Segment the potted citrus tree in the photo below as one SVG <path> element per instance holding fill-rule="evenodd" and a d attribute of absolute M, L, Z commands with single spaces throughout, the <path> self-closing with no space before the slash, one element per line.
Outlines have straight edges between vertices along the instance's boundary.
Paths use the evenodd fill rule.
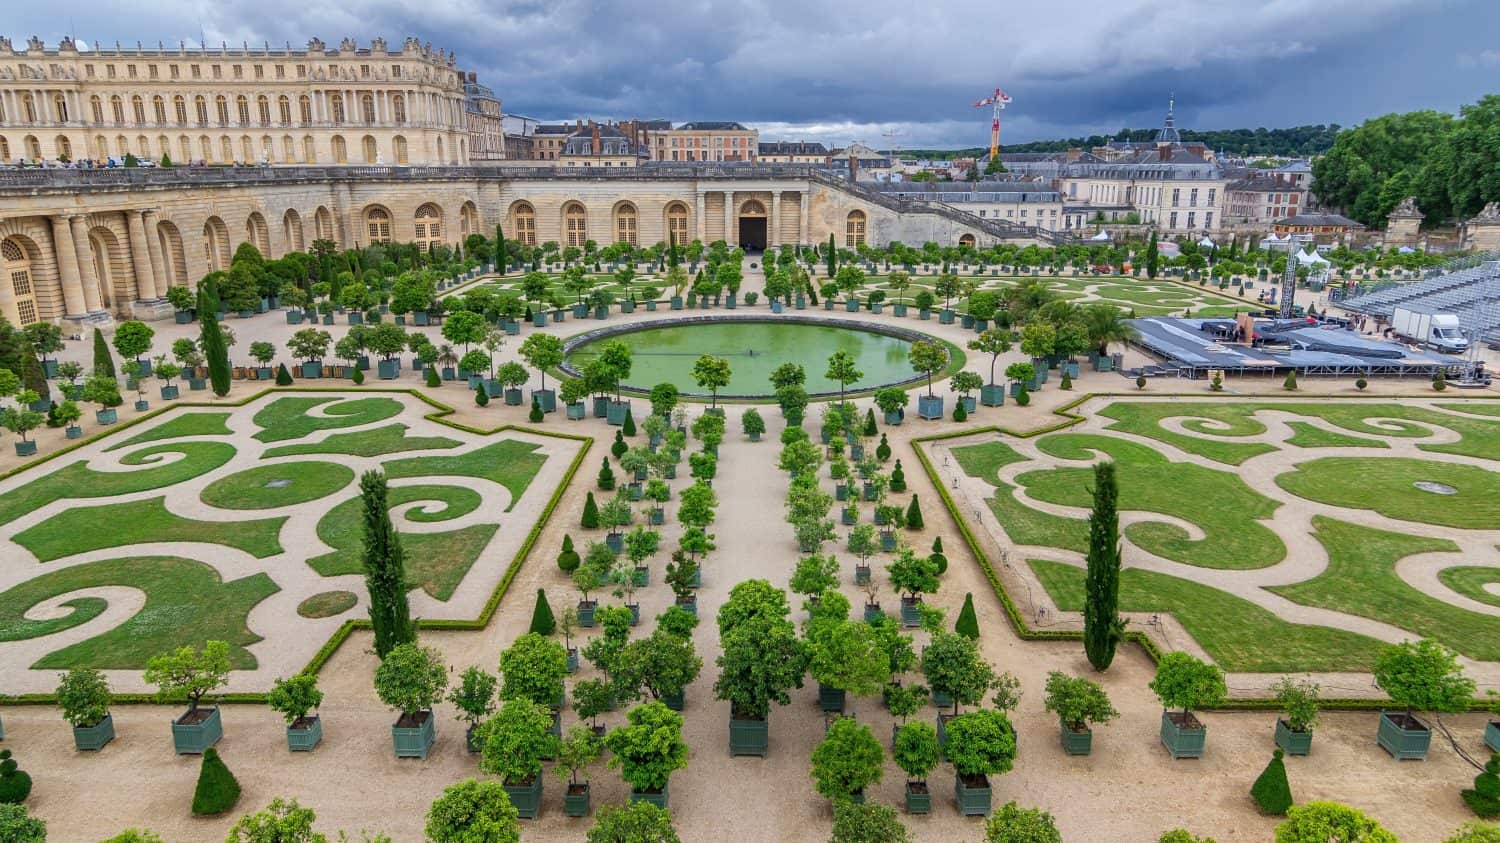
<path fill-rule="evenodd" d="M 466 747 L 471 754 L 481 751 L 482 743 L 476 733 L 478 726 L 496 710 L 495 697 L 498 678 L 476 666 L 471 666 L 461 674 L 459 684 L 448 694 L 448 699 L 458 711 L 460 720 L 466 723 L 465 737 Z"/>
<path fill-rule="evenodd" d="M 483 772 L 500 777 L 507 793 L 521 818 L 533 819 L 540 815 L 543 791 L 542 759 L 557 756 L 559 740 L 551 733 L 552 717 L 547 708 L 523 697 L 506 700 L 495 716 L 480 727 L 484 744 L 479 766 Z"/>
<path fill-rule="evenodd" d="M 149 659 L 144 674 L 145 681 L 158 686 L 158 700 L 164 702 L 186 698 L 188 709 L 171 723 L 174 745 L 178 754 L 201 754 L 222 738 L 222 723 L 219 707 L 199 707 L 203 697 L 226 683 L 231 668 L 228 642 L 211 640 L 206 642 L 201 650 L 188 646 Z"/>
<path fill-rule="evenodd" d="M 926 376 L 927 394 L 918 397 L 918 414 L 920 418 L 928 420 L 940 420 L 943 416 L 944 399 L 933 392 L 932 379 L 934 374 L 943 370 L 949 364 L 949 353 L 944 346 L 934 341 L 919 340 L 913 343 L 908 354 L 909 360 L 913 370 Z"/>
<path fill-rule="evenodd" d="M 564 801 L 565 815 L 569 817 L 585 817 L 589 813 L 591 796 L 589 779 L 579 780 L 579 774 L 597 761 L 603 750 L 603 743 L 593 729 L 584 725 L 577 725 L 570 728 L 565 735 L 558 750 L 554 773 L 566 787 Z"/>
<path fill-rule="evenodd" d="M 992 801 L 992 789 L 988 776 L 1006 773 L 1012 768 L 1016 753 L 1016 733 L 1006 714 L 997 710 L 981 709 L 959 715 L 947 723 L 947 740 L 944 753 L 956 772 L 955 800 L 961 814 L 965 816 L 980 816 L 989 814 Z"/>
<path fill-rule="evenodd" d="M 503 386 L 504 403 L 509 406 L 520 406 L 523 401 L 523 392 L 521 388 L 529 379 L 529 374 L 521 363 L 514 361 L 510 361 L 501 365 L 497 371 L 497 379 Z"/>
<path fill-rule="evenodd" d="M 1159 661 L 1156 674 L 1149 687 L 1157 695 L 1164 708 L 1161 719 L 1160 740 L 1175 759 L 1202 757 L 1206 739 L 1206 728 L 1192 713 L 1192 709 L 1214 705 L 1222 701 L 1227 692 L 1222 671 L 1218 666 L 1209 664 L 1183 652 L 1174 652 L 1164 655 Z"/>
<path fill-rule="evenodd" d="M 554 736 L 560 735 L 560 710 L 565 698 L 564 679 L 567 673 L 567 654 L 563 645 L 534 632 L 529 632 L 517 638 L 500 656 L 500 670 L 503 676 L 500 698 L 506 701 L 523 697 L 551 710 L 553 722 L 551 727 Z"/>
<path fill-rule="evenodd" d="M 1377 738 L 1379 745 L 1398 760 L 1425 759 L 1431 738 L 1431 728 L 1418 716 L 1418 712 L 1453 713 L 1466 710 L 1475 690 L 1475 681 L 1464 676 L 1454 653 L 1435 641 L 1424 639 L 1417 642 L 1405 642 L 1384 648 L 1377 658 L 1374 670 L 1376 684 L 1404 711 L 1385 711 L 1381 713 Z"/>
<path fill-rule="evenodd" d="M 904 626 L 917 627 L 920 621 L 920 610 L 923 604 L 923 594 L 937 592 L 939 581 L 936 562 L 928 556 L 919 556 L 908 546 L 901 546 L 894 561 L 887 566 L 891 585 L 900 594 L 901 618 Z"/>
<path fill-rule="evenodd" d="M 1102 687 L 1097 683 L 1083 677 L 1070 676 L 1058 671 L 1049 672 L 1045 687 L 1045 709 L 1058 715 L 1062 748 L 1069 755 L 1090 755 L 1092 746 L 1092 724 L 1106 722 L 1119 716 Z"/>
<path fill-rule="evenodd" d="M 620 769 L 622 777 L 631 785 L 630 801 L 647 802 L 664 809 L 668 807 L 670 774 L 687 766 L 688 746 L 682 739 L 683 716 L 659 702 L 649 702 L 629 710 L 626 724 L 612 729 L 604 738 L 604 744 L 612 754 L 608 765 Z"/>
<path fill-rule="evenodd" d="M 581 420 L 585 418 L 587 413 L 587 407 L 584 400 L 589 394 L 589 386 L 584 380 L 576 378 L 563 379 L 560 389 L 560 397 L 565 406 L 566 416 L 569 420 Z"/>
<path fill-rule="evenodd" d="M 840 602 L 838 614 L 830 613 L 831 605 L 824 605 L 821 600 L 819 608 L 807 625 L 804 647 L 808 654 L 808 671 L 819 684 L 819 701 L 824 712 L 843 712 L 847 695 L 867 696 L 879 693 L 890 679 L 889 660 L 872 627 L 867 622 L 847 620 L 847 602 Z"/>
<path fill-rule="evenodd" d="M 443 698 L 448 684 L 447 670 L 437 649 L 421 647 L 409 641 L 392 648 L 375 671 L 374 686 L 380 700 L 400 713 L 390 729 L 396 758 L 425 758 L 435 740 L 435 718 L 432 707 Z"/>
<path fill-rule="evenodd" d="M 904 408 L 909 400 L 906 391 L 898 387 L 883 387 L 875 392 L 874 401 L 883 413 L 885 423 L 889 425 L 900 425 L 904 419 Z"/>
<path fill-rule="evenodd" d="M 1284 677 L 1272 687 L 1275 697 L 1285 716 L 1277 719 L 1275 730 L 1275 742 L 1287 755 L 1302 756 L 1310 754 L 1313 731 L 1317 723 L 1319 708 L 1319 686 L 1309 680 L 1297 681 L 1289 677 Z"/>
<path fill-rule="evenodd" d="M 815 789 L 824 797 L 834 800 L 849 799 L 857 803 L 865 802 L 865 788 L 879 783 L 883 776 L 884 751 L 868 726 L 851 717 L 838 717 L 832 722 L 823 741 L 812 752 L 810 773 L 815 783 Z"/>
<path fill-rule="evenodd" d="M 76 749 L 83 751 L 98 751 L 109 743 L 115 735 L 110 707 L 111 695 L 107 681 L 100 670 L 88 668 L 73 668 L 63 675 L 55 694 L 64 717 L 72 727 Z"/>
<path fill-rule="evenodd" d="M 784 705 L 790 702 L 789 689 L 801 686 L 805 668 L 804 650 L 787 615 L 789 611 L 784 592 L 773 587 L 766 580 L 747 580 L 736 584 L 718 614 L 721 650 L 717 663 L 721 673 L 714 687 L 716 697 L 730 703 L 729 746 L 731 755 L 751 754 L 765 756 L 769 748 L 769 714 L 772 701 Z"/>
<path fill-rule="evenodd" d="M 181 368 L 173 362 L 169 361 L 166 355 L 158 355 L 155 360 L 154 372 L 157 378 L 163 382 L 158 390 L 163 401 L 178 399 L 180 392 L 179 387 L 172 382 L 181 374 Z"/>
<path fill-rule="evenodd" d="M 926 779 L 940 761 L 940 751 L 935 730 L 931 723 L 920 721 L 907 721 L 896 730 L 893 742 L 893 757 L 897 765 L 907 776 L 904 791 L 906 812 L 914 814 L 928 814 L 931 809 L 931 792 Z"/>
<path fill-rule="evenodd" d="M 921 654 L 921 669 L 931 690 L 934 704 L 941 706 L 952 705 L 952 712 L 938 714 L 938 730 L 940 745 L 946 741 L 946 724 L 958 716 L 960 705 L 976 705 L 981 702 L 986 692 L 997 684 L 994 671 L 979 651 L 977 642 L 961 634 L 939 630 L 932 634 L 930 642 Z"/>
<path fill-rule="evenodd" d="M 991 355 L 988 382 L 980 387 L 980 400 L 986 406 L 1003 406 L 1005 395 L 1005 388 L 995 383 L 995 367 L 999 356 L 1010 351 L 1014 345 L 1011 331 L 996 328 L 987 330 L 968 343 L 968 349 Z M 1010 377 L 1008 368 L 1006 374 Z"/>
<path fill-rule="evenodd" d="M 278 678 L 267 696 L 268 705 L 283 716 L 287 724 L 286 734 L 289 751 L 312 751 L 323 739 L 320 715 L 308 713 L 315 711 L 322 702 L 324 695 L 318 688 L 316 674 L 300 673 L 289 678 Z"/>
<path fill-rule="evenodd" d="M 96 422 L 100 425 L 111 425 L 117 422 L 117 407 L 121 404 L 122 400 L 116 380 L 108 375 L 97 374 L 89 377 L 85 382 L 80 396 L 85 400 L 99 406 L 96 412 Z"/>

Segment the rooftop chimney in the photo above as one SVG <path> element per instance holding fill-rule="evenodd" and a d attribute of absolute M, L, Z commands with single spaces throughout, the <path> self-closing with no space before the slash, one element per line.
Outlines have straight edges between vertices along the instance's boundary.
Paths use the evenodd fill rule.
<path fill-rule="evenodd" d="M 600 133 L 598 124 L 591 120 L 590 123 L 592 142 L 592 154 L 598 155 L 602 152 Z"/>
<path fill-rule="evenodd" d="M 1074 163 L 1081 160 L 1082 150 L 1076 147 L 1074 148 L 1069 148 L 1066 153 L 1066 161 L 1069 163 Z"/>
<path fill-rule="evenodd" d="M 1170 161 L 1172 153 L 1171 147 L 1167 145 L 1158 145 L 1158 156 L 1160 161 Z"/>

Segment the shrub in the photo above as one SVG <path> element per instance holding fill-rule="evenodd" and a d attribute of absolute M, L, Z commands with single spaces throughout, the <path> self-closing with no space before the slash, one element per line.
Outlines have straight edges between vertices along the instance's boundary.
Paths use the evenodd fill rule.
<path fill-rule="evenodd" d="M 219 756 L 215 748 L 209 747 L 204 753 L 192 803 L 192 813 L 199 815 L 212 815 L 221 814 L 231 809 L 237 801 L 241 793 L 240 785 Z"/>
<path fill-rule="evenodd" d="M 1135 382 L 1138 389 L 1144 389 L 1146 385 L 1147 381 L 1146 377 L 1143 375 L 1137 377 Z"/>
<path fill-rule="evenodd" d="M 1271 815 L 1284 815 L 1293 804 L 1293 800 L 1286 773 L 1282 750 L 1276 749 L 1269 764 L 1252 785 L 1251 796 L 1262 814 Z"/>
<path fill-rule="evenodd" d="M 474 391 L 474 400 L 477 407 L 486 407 L 489 402 L 488 392 L 486 386 L 482 385 Z M 361 373 L 356 369 L 355 376 L 356 383 L 361 382 Z"/>
<path fill-rule="evenodd" d="M 1439 371 L 1432 381 L 1432 387 L 1435 391 L 1442 392 L 1447 388 L 1445 372 Z"/>
<path fill-rule="evenodd" d="M 1383 828 L 1378 822 L 1356 809 L 1330 801 L 1315 801 L 1291 807 L 1288 811 L 1288 818 L 1275 828 L 1274 843 L 1327 843 L 1331 841 L 1354 843 L 1399 843 L 1397 836 Z"/>
<path fill-rule="evenodd" d="M 427 388 L 439 388 L 443 385 L 437 370 L 435 367 L 428 367 L 426 370 L 426 384 Z"/>
<path fill-rule="evenodd" d="M 483 731 L 484 741 L 479 767 L 483 772 L 501 777 L 504 782 L 513 785 L 527 783 L 542 772 L 542 758 L 556 755 L 558 741 L 551 733 L 552 717 L 548 710 L 528 699 L 519 698 L 506 701 L 498 714 L 480 727 Z"/>
<path fill-rule="evenodd" d="M 1065 372 L 1063 375 L 1059 386 L 1061 390 L 1071 390 L 1073 386 L 1073 383 L 1069 374 Z"/>
<path fill-rule="evenodd" d="M 1383 648 L 1377 658 L 1373 672 L 1377 686 L 1387 693 L 1394 702 L 1406 708 L 1409 715 L 1416 711 L 1448 713 L 1456 713 L 1466 709 L 1475 689 L 1474 681 L 1464 676 L 1454 653 L 1435 641 L 1424 639 L 1418 642 L 1409 641 Z"/>
<path fill-rule="evenodd" d="M 1006 773 L 1012 768 L 1016 754 L 1016 736 L 1014 728 L 1005 714 L 994 710 L 981 709 L 966 713 L 947 721 L 945 728 L 947 739 L 945 754 L 960 776 L 973 777 Z"/>
<path fill-rule="evenodd" d="M 1358 390 L 1362 391 L 1366 389 L 1368 385 L 1368 381 L 1364 378 L 1359 378 L 1355 381 L 1355 385 Z"/>
<path fill-rule="evenodd" d="M 867 436 L 872 436 L 876 435 L 878 431 L 873 411 L 873 409 L 868 409 L 863 424 L 862 435 Z"/>
<path fill-rule="evenodd" d="M 1159 839 L 1158 843 L 1217 843 L 1213 838 L 1205 837 L 1200 838 L 1183 829 L 1173 829 L 1163 834 Z"/>
<path fill-rule="evenodd" d="M 325 838 L 313 831 L 312 825 L 317 816 L 312 809 L 303 807 L 295 800 L 286 800 L 278 797 L 274 799 L 266 809 L 242 816 L 229 833 L 226 843 L 265 843 L 270 840 L 276 843 L 319 843 Z"/>
<path fill-rule="evenodd" d="M 1474 788 L 1461 791 L 1462 799 L 1476 815 L 1487 819 L 1500 816 L 1500 755 L 1492 754 L 1481 773 L 1473 780 Z"/>
<path fill-rule="evenodd" d="M 680 839 L 672 826 L 670 812 L 647 802 L 633 802 L 622 806 L 606 805 L 599 809 L 594 826 L 586 834 L 586 843 L 620 843 L 625 840 L 631 843 L 680 843 Z"/>
<path fill-rule="evenodd" d="M 540 405 L 539 400 L 534 394 L 531 401 L 531 407 L 529 412 L 528 419 L 533 424 L 544 422 L 545 415 Z"/>
<path fill-rule="evenodd" d="M 1160 659 L 1156 674 L 1149 686 L 1166 709 L 1181 709 L 1185 714 L 1192 709 L 1218 704 L 1227 693 L 1222 670 L 1216 665 L 1206 663 L 1186 653 L 1178 651 L 1167 654 Z"/>
<path fill-rule="evenodd" d="M 24 806 L 0 802 L 0 839 L 12 843 L 46 843 L 46 824 L 42 819 L 31 817 Z"/>
<path fill-rule="evenodd" d="M 979 632 L 976 614 L 973 603 L 972 593 L 966 593 L 964 602 L 955 624 L 955 632 L 972 640 L 978 640 Z"/>
<path fill-rule="evenodd" d="M 607 456 L 602 459 L 601 469 L 598 474 L 597 483 L 598 490 L 611 491 L 615 489 L 615 478 Z M 619 434 L 617 432 L 617 445 L 623 445 L 623 442 L 618 439 Z"/>
<path fill-rule="evenodd" d="M 941 575 L 945 573 L 948 567 L 948 561 L 944 553 L 941 536 L 936 536 L 934 540 L 929 558 L 933 562 L 937 569 L 938 574 Z"/>
<path fill-rule="evenodd" d="M 830 843 L 911 843 L 910 833 L 901 822 L 895 808 L 873 803 L 858 804 L 846 799 L 839 799 L 834 804 L 834 816 Z"/>
<path fill-rule="evenodd" d="M 622 426 L 622 432 L 625 437 L 633 437 L 637 435 L 637 427 L 633 415 L 632 408 L 627 407 L 625 417 Z"/>
<path fill-rule="evenodd" d="M 963 422 L 967 420 L 968 413 L 962 400 L 956 403 L 952 416 L 954 422 Z"/>
<path fill-rule="evenodd" d="M 581 526 L 587 529 L 596 529 L 600 526 L 598 508 L 591 490 L 587 495 L 581 519 Z"/>
<path fill-rule="evenodd" d="M 918 496 L 914 494 L 910 501 L 905 514 L 905 525 L 908 530 L 922 530 L 925 526 L 924 520 L 920 509 Z"/>
<path fill-rule="evenodd" d="M 63 676 L 56 691 L 57 699 L 65 720 L 75 727 L 87 727 L 96 725 L 108 715 L 111 696 L 108 684 L 102 672 L 89 668 L 74 668 Z"/>
<path fill-rule="evenodd" d="M 390 650 L 375 671 L 373 682 L 377 695 L 382 702 L 408 716 L 430 708 L 442 699 L 448 683 L 448 675 L 440 653 L 435 648 L 423 648 L 413 642 L 398 644 Z"/>
<path fill-rule="evenodd" d="M 888 461 L 892 455 L 892 449 L 889 444 L 887 434 L 882 431 L 880 441 L 874 452 L 878 460 L 882 462 Z"/>
<path fill-rule="evenodd" d="M 285 362 L 278 365 L 275 382 L 277 386 L 292 386 L 293 380 L 289 372 L 286 367 Z"/>
<path fill-rule="evenodd" d="M 362 370 L 355 368 L 352 377 L 353 384 L 357 385 L 361 385 L 365 382 L 365 377 Z M 487 404 L 487 397 L 482 389 L 476 393 L 476 403 L 480 406 Z"/>
<path fill-rule="evenodd" d="M 1465 824 L 1455 831 L 1453 835 L 1445 839 L 1444 843 L 1500 843 L 1500 824 L 1470 822 Z"/>
<path fill-rule="evenodd" d="M 576 551 L 570 535 L 565 534 L 563 542 L 557 560 L 558 567 L 566 574 L 571 574 L 578 569 L 581 561 L 580 556 Z"/>
<path fill-rule="evenodd" d="M 536 595 L 536 600 L 529 631 L 545 636 L 550 636 L 555 630 L 555 620 L 544 589 L 538 588 Z"/>
<path fill-rule="evenodd" d="M 1020 807 L 1012 800 L 988 818 L 986 825 L 986 843 L 1062 843 L 1062 837 L 1051 814 L 1040 809 Z"/>
<path fill-rule="evenodd" d="M 897 765 L 912 781 L 923 782 L 940 761 L 940 752 L 936 731 L 932 724 L 922 721 L 913 720 L 902 724 L 893 739 L 892 750 L 893 758 Z"/>
<path fill-rule="evenodd" d="M 501 783 L 468 778 L 445 788 L 441 796 L 432 803 L 426 816 L 425 837 L 431 843 L 478 843 L 482 841 L 518 841 L 520 836 L 518 814 Z"/>
<path fill-rule="evenodd" d="M 884 755 L 883 750 L 868 726 L 848 717 L 840 717 L 832 723 L 824 740 L 814 749 L 811 759 L 811 774 L 815 781 L 815 789 L 825 797 L 838 800 L 850 797 L 879 782 L 882 778 Z"/>
<path fill-rule="evenodd" d="M 1283 384 L 1283 389 L 1290 391 L 1294 391 L 1298 388 L 1297 383 L 1296 370 L 1294 369 L 1288 372 Z"/>
<path fill-rule="evenodd" d="M 1024 388 L 1019 391 L 1015 397 L 1016 404 L 1023 407 L 1029 405 L 1030 401 L 1029 391 Z"/>
<path fill-rule="evenodd" d="M 12 757 L 11 750 L 0 750 L 0 804 L 18 804 L 24 801 L 31 792 L 33 784 L 30 775 L 18 768 L 18 764 Z"/>
<path fill-rule="evenodd" d="M 323 692 L 317 688 L 317 675 L 309 673 L 300 673 L 288 678 L 277 678 L 267 696 L 268 707 L 282 714 L 286 723 L 290 726 L 320 705 L 324 697 Z"/>
<path fill-rule="evenodd" d="M 1286 715 L 1285 719 L 1289 728 L 1298 732 L 1304 732 L 1313 729 L 1317 724 L 1319 705 L 1319 686 L 1309 680 L 1299 682 L 1289 677 L 1285 677 L 1271 687 L 1279 704 Z"/>
<path fill-rule="evenodd" d="M 1045 687 L 1045 706 L 1047 710 L 1056 714 L 1064 727 L 1078 729 L 1092 723 L 1102 723 L 1119 716 L 1102 687 L 1087 678 L 1070 676 L 1058 671 L 1052 671 L 1048 675 Z"/>
<path fill-rule="evenodd" d="M 659 702 L 650 702 L 631 709 L 627 715 L 628 724 L 614 728 L 604 738 L 605 745 L 612 754 L 608 766 L 621 770 L 622 777 L 638 792 L 663 792 L 667 787 L 671 774 L 687 765 L 688 747 L 682 736 L 683 716 Z"/>
<path fill-rule="evenodd" d="M 889 490 L 895 492 L 904 492 L 907 488 L 904 472 L 900 459 L 898 458 L 889 478 Z"/>
<path fill-rule="evenodd" d="M 622 431 L 616 431 L 614 440 L 611 446 L 611 453 L 617 459 L 621 458 L 629 449 L 628 445 L 624 440 Z"/>

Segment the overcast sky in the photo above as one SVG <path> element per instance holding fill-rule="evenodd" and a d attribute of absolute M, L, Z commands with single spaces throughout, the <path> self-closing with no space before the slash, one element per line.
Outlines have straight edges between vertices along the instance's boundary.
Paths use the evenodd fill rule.
<path fill-rule="evenodd" d="M 501 97 L 505 111 L 550 120 L 594 117 L 738 120 L 761 128 L 762 139 L 804 139 L 887 147 L 891 130 L 898 146 L 976 146 L 988 143 L 988 111 L 970 104 L 999 85 L 1014 98 L 1003 119 L 1003 140 L 1022 141 L 1159 125 L 1170 93 L 1175 92 L 1179 127 L 1207 129 L 1336 122 L 1347 126 L 1390 110 L 1449 109 L 1500 89 L 1500 0 L 1074 0 L 1061 2 L 970 0 L 821 0 L 417 0 L 159 0 L 146 4 L 75 0 L 71 4 L 13 3 L 0 21 L 18 45 L 35 33 L 50 46 L 69 32 L 86 43 L 206 41 L 303 46 L 314 35 L 333 45 L 350 35 L 363 46 L 378 34 L 396 46 L 409 34 L 451 51 Z"/>

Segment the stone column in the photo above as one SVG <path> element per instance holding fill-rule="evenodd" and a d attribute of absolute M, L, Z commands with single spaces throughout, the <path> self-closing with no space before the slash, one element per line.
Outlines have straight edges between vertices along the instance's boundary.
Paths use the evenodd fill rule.
<path fill-rule="evenodd" d="M 706 200 L 704 191 L 698 190 L 696 193 L 696 210 L 694 220 L 694 225 L 696 233 L 696 239 L 702 242 L 707 240 L 706 219 Z"/>
<path fill-rule="evenodd" d="M 733 191 L 724 191 L 724 239 L 731 249 L 736 245 L 733 236 L 734 206 Z"/>
<path fill-rule="evenodd" d="M 126 216 L 130 250 L 137 283 L 137 299 L 141 301 L 160 299 L 161 293 L 157 286 L 156 264 L 152 259 L 144 226 L 141 211 L 132 209 L 126 211 Z"/>
<path fill-rule="evenodd" d="M 103 308 L 98 279 L 94 265 L 85 216 L 80 214 L 70 216 L 73 243 L 75 248 L 78 271 L 82 286 L 84 307 L 88 313 L 102 312 Z"/>
<path fill-rule="evenodd" d="M 158 232 L 158 219 L 155 211 L 148 210 L 143 212 L 143 226 L 149 258 L 154 271 L 156 294 L 158 298 L 165 297 L 167 289 L 172 285 L 172 279 L 166 257 L 163 252 Z"/>
<path fill-rule="evenodd" d="M 781 191 L 773 191 L 771 200 L 770 221 L 771 230 L 767 240 L 768 247 L 772 246 L 779 247 L 781 243 Z"/>
<path fill-rule="evenodd" d="M 811 244 L 808 228 L 808 193 L 802 190 L 799 194 L 799 228 L 797 236 L 799 244 Z"/>
<path fill-rule="evenodd" d="M 56 256 L 64 302 L 65 316 L 71 318 L 81 317 L 87 314 L 80 276 L 76 250 L 66 217 L 62 215 L 50 217 L 53 245 Z"/>

